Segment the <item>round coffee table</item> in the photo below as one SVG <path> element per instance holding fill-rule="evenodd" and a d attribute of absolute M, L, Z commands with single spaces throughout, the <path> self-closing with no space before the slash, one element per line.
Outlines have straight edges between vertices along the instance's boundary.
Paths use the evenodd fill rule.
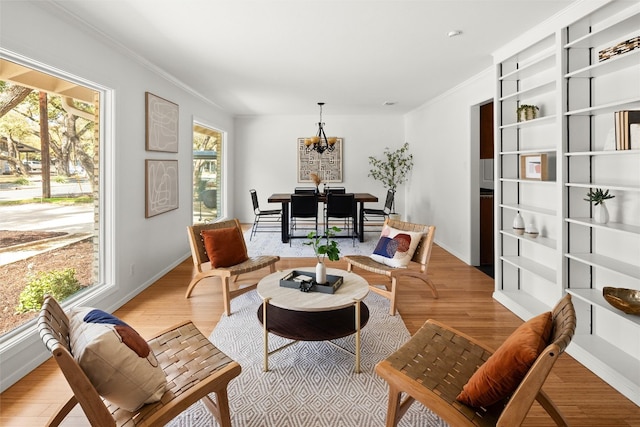
<path fill-rule="evenodd" d="M 327 275 L 343 276 L 344 282 L 333 295 L 319 292 L 303 292 L 299 290 L 280 286 L 280 280 L 294 270 L 315 273 L 315 267 L 304 267 L 273 273 L 263 278 L 257 285 L 257 291 L 263 302 L 258 311 L 258 318 L 263 325 L 264 337 L 264 371 L 268 371 L 268 332 L 296 341 L 328 341 L 354 334 L 356 339 L 355 352 L 355 372 L 360 372 L 360 330 L 369 320 L 369 310 L 362 300 L 369 293 L 368 282 L 357 274 L 337 269 L 327 269 Z"/>

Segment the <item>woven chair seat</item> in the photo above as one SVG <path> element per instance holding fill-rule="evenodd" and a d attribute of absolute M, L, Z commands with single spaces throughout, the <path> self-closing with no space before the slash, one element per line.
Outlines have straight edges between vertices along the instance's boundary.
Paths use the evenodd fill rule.
<path fill-rule="evenodd" d="M 412 381 L 436 394 L 470 421 L 479 426 L 495 426 L 506 402 L 496 404 L 489 408 L 484 408 L 486 412 L 465 405 L 457 401 L 456 398 L 473 373 L 493 354 L 485 348 L 457 334 L 435 322 L 430 320 L 426 322 L 416 334 L 398 350 L 386 359 L 392 367 Z"/>
<path fill-rule="evenodd" d="M 571 301 L 571 297 L 568 293 L 556 305 L 552 311 L 552 330 L 550 339 L 514 392 L 500 401 L 487 407 L 474 408 L 459 402 L 455 399 L 471 377 L 493 354 L 493 349 L 455 329 L 434 320 L 430 319 L 401 347 L 387 358 L 377 364 L 375 370 L 389 385 L 389 398 L 386 427 L 395 427 L 415 399 L 423 404 L 452 426 L 491 426 L 512 427 L 521 425 L 534 401 L 538 401 L 558 426 L 568 426 L 567 422 L 557 407 L 541 388 L 559 356 L 569 344 L 575 331 L 576 323 L 575 310 Z"/>
<path fill-rule="evenodd" d="M 117 426 L 130 427 L 146 424 L 151 417 L 163 407 L 171 405 L 185 393 L 213 375 L 217 373 L 221 374 L 226 370 L 235 377 L 240 373 L 239 365 L 232 359 L 218 349 L 189 321 L 176 327 L 149 341 L 148 342 L 167 378 L 167 390 L 159 402 L 143 406 L 138 412 L 132 413 L 109 404 L 107 407 L 114 417 Z M 189 402 L 181 401 L 180 404 L 187 407 L 196 402 L 199 398 L 194 396 Z"/>
<path fill-rule="evenodd" d="M 355 266 L 377 274 L 385 275 L 390 277 L 394 271 L 400 271 L 400 269 L 387 266 L 374 260 L 370 257 L 365 255 L 349 255 L 344 257 L 348 262 Z"/>
<path fill-rule="evenodd" d="M 204 404 L 222 427 L 231 427 L 227 387 L 229 382 L 240 374 L 241 366 L 218 349 L 189 321 L 174 326 L 147 341 L 167 379 L 167 387 L 159 402 L 147 404 L 133 412 L 125 410 L 103 399 L 73 356 L 69 338 L 70 321 L 63 309 L 53 297 L 46 296 L 38 320 L 38 329 L 42 340 L 63 373 L 74 394 L 68 399 L 50 419 L 46 425 L 52 427 L 60 425 L 75 406 L 79 403 L 91 426 L 163 426 L 199 400 Z M 209 395 L 215 395 L 215 400 Z"/>
<path fill-rule="evenodd" d="M 276 272 L 275 265 L 279 260 L 279 256 L 269 255 L 250 257 L 244 262 L 228 267 L 219 267 L 213 268 L 207 253 L 201 233 L 202 231 L 229 228 L 236 228 L 242 238 L 238 244 L 242 246 L 243 253 L 247 253 L 246 244 L 242 235 L 242 229 L 240 223 L 236 218 L 226 221 L 188 226 L 187 229 L 192 258 L 196 272 L 187 287 L 185 297 L 189 298 L 195 286 L 204 278 L 217 277 L 221 279 L 222 286 L 224 310 L 226 315 L 231 315 L 231 299 L 257 288 L 257 282 L 235 289 L 230 289 L 231 278 L 236 281 L 239 275 L 259 270 L 268 267 L 270 273 Z"/>
<path fill-rule="evenodd" d="M 221 272 L 228 271 L 230 276 L 232 276 L 250 272 L 272 265 L 279 260 L 279 256 L 263 255 L 264 256 L 251 257 L 247 260 L 239 264 L 229 267 L 218 267 L 215 269 Z M 202 264 L 203 272 L 211 268 L 210 261 Z"/>
<path fill-rule="evenodd" d="M 347 271 L 352 272 L 354 267 L 363 269 L 390 278 L 390 283 L 384 283 L 385 289 L 382 289 L 374 285 L 369 286 L 370 291 L 378 294 L 390 300 L 390 315 L 395 315 L 396 311 L 396 299 L 399 280 L 405 278 L 414 278 L 423 281 L 429 288 L 433 294 L 434 298 L 438 298 L 438 293 L 436 288 L 427 275 L 427 269 L 433 243 L 435 231 L 435 226 L 417 224 L 395 220 L 387 218 L 383 224 L 399 230 L 423 233 L 422 237 L 416 248 L 412 258 L 409 262 L 406 268 L 395 268 L 376 261 L 368 256 L 358 255 L 347 255 L 342 258 L 347 261 Z"/>

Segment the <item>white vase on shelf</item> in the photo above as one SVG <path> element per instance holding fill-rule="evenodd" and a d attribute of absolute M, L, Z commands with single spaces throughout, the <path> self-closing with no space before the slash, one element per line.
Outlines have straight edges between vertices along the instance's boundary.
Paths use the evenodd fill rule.
<path fill-rule="evenodd" d="M 530 223 L 526 228 L 524 234 L 529 237 L 534 238 L 538 237 L 539 233 L 538 229 L 537 229 L 533 223 Z"/>
<path fill-rule="evenodd" d="M 602 202 L 594 206 L 594 213 L 593 217 L 595 222 L 602 224 L 604 224 L 608 223 L 609 219 L 609 215 L 608 210 L 604 202 Z"/>
<path fill-rule="evenodd" d="M 316 283 L 321 284 L 325 284 L 326 282 L 326 267 L 324 263 L 322 262 L 318 262 L 316 266 Z"/>
<path fill-rule="evenodd" d="M 513 223 L 513 227 L 515 234 L 521 235 L 524 234 L 525 228 L 524 220 L 520 213 L 518 212 L 514 218 Z"/>

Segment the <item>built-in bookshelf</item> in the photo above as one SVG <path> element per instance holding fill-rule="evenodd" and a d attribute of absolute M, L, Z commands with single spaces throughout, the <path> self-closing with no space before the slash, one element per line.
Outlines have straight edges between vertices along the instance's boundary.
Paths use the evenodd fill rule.
<path fill-rule="evenodd" d="M 640 150 L 632 149 L 630 140 L 620 145 L 621 132 L 629 132 L 629 126 L 618 119 L 626 111 L 640 110 L 640 49 L 610 49 L 640 36 L 640 2 L 608 1 L 536 42 L 513 53 L 497 59 L 496 130 L 496 165 L 498 180 L 495 193 L 497 206 L 496 239 L 496 299 L 525 320 L 551 308 L 565 292 L 572 294 L 578 321 L 575 337 L 567 352 L 640 406 L 640 317 L 626 314 L 608 304 L 602 295 L 603 287 L 610 286 L 640 290 Z M 547 158 L 549 174 L 546 180 L 524 179 L 521 168 L 521 157 L 538 154 Z M 595 221 L 593 204 L 585 200 L 588 192 L 598 188 L 607 190 L 616 197 L 605 201 L 611 220 L 605 224 Z M 513 231 L 512 222 L 517 213 L 541 232 L 536 239 Z M 540 107 L 539 117 L 523 122 L 517 122 L 516 109 L 523 103 Z M 603 52 L 623 51 L 606 58 Z"/>

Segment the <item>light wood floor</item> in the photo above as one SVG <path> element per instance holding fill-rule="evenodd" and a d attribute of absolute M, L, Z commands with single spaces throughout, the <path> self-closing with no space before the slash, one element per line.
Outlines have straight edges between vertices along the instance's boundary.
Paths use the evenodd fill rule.
<path fill-rule="evenodd" d="M 399 311 L 409 330 L 412 334 L 429 318 L 438 319 L 484 341 L 495 348 L 523 321 L 492 299 L 493 279 L 472 267 L 468 266 L 435 245 L 429 267 L 431 277 L 439 289 L 440 297 L 436 301 L 419 281 L 403 283 L 399 296 Z M 222 313 L 221 291 L 214 279 L 198 284 L 189 300 L 184 298 L 184 292 L 193 272 L 191 260 L 188 259 L 120 309 L 115 313 L 146 337 L 185 319 L 191 319 L 207 336 L 211 333 Z M 565 353 L 557 362 L 544 388 L 574 426 L 640 426 L 640 408 L 605 383 Z M 50 359 L 0 396 L 0 426 L 43 426 L 47 419 L 70 394 L 70 390 L 54 362 Z M 525 422 L 525 426 L 550 426 L 554 423 L 538 405 L 534 404 Z M 278 269 L 284 269 L 316 264 L 313 259 L 290 258 L 279 261 Z M 75 410 L 65 424 L 73 426 L 85 425 L 81 411 Z M 381 283 L 379 276 L 357 271 L 371 283 Z M 331 267 L 346 268 L 344 261 L 330 263 Z M 247 278 L 256 278 L 261 276 L 253 274 Z"/>

